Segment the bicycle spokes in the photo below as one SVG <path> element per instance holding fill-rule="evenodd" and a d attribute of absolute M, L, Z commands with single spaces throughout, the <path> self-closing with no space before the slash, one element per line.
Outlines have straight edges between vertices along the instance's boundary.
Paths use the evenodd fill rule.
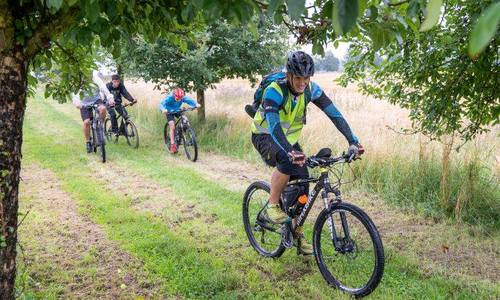
<path fill-rule="evenodd" d="M 378 251 L 369 230 L 358 216 L 348 211 L 340 210 L 333 210 L 332 212 L 324 216 L 323 225 L 321 229 L 319 244 L 322 268 L 325 268 L 321 271 L 327 280 L 330 278 L 332 282 L 338 281 L 339 285 L 347 290 L 352 289 L 362 289 L 370 280 L 376 269 Z"/>
<path fill-rule="evenodd" d="M 246 232 L 250 242 L 254 249 L 263 256 L 275 257 L 283 254 L 284 248 L 281 244 L 281 234 L 280 225 L 277 225 L 271 222 L 267 214 L 267 205 L 269 197 L 269 192 L 265 186 L 258 184 L 248 189 L 244 199 L 243 218 Z"/>

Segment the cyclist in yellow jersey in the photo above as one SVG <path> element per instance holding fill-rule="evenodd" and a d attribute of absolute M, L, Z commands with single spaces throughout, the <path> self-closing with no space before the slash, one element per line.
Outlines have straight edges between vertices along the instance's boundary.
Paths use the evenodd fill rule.
<path fill-rule="evenodd" d="M 262 101 L 253 119 L 252 128 L 252 143 L 267 165 L 275 167 L 271 179 L 271 187 L 269 205 L 267 212 L 272 222 L 279 223 L 287 222 L 288 216 L 280 207 L 279 202 L 280 196 L 289 180 L 309 177 L 308 171 L 305 165 L 305 157 L 298 142 L 301 131 L 305 123 L 307 105 L 311 102 L 320 108 L 330 119 L 336 127 L 345 137 L 349 145 L 349 151 L 356 154 L 361 153 L 363 149 L 357 138 L 352 132 L 347 122 L 329 98 L 317 84 L 310 81 L 310 77 L 314 75 L 314 63 L 312 57 L 302 51 L 297 51 L 289 54 L 286 66 L 286 76 L 284 80 L 277 80 L 268 85 L 263 94 Z M 307 242 L 302 233 L 302 228 L 297 228 L 296 244 L 302 254 L 312 254 L 313 250 L 311 245 Z"/>

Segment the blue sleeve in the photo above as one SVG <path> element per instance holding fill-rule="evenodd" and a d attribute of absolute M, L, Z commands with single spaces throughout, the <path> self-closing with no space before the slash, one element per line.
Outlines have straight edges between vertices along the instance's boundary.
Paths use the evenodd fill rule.
<path fill-rule="evenodd" d="M 311 85 L 311 101 L 313 102 L 320 98 L 323 93 L 323 91 L 319 85 L 314 82 L 312 82 Z"/>
<path fill-rule="evenodd" d="M 264 92 L 263 99 L 265 100 L 274 102 L 277 106 L 278 107 L 282 105 L 284 101 L 282 96 L 274 87 L 270 86 L 271 87 L 266 88 Z"/>
<path fill-rule="evenodd" d="M 195 100 L 187 96 L 185 96 L 182 100 L 183 103 L 185 103 L 194 108 L 195 106 L 196 108 L 197 102 Z"/>
<path fill-rule="evenodd" d="M 164 98 L 164 99 L 160 101 L 159 108 L 161 112 L 163 110 L 166 109 L 166 102 L 167 98 Z"/>
<path fill-rule="evenodd" d="M 176 109 L 170 105 L 169 102 L 171 102 L 173 97 L 171 95 L 167 95 L 162 101 L 161 104 L 161 108 L 164 109 L 168 110 L 169 112 L 173 110 L 174 109 Z"/>

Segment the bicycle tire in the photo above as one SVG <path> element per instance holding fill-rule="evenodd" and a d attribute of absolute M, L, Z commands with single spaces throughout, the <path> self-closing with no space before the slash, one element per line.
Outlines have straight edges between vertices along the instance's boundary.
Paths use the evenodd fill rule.
<path fill-rule="evenodd" d="M 164 134 L 163 132 L 164 139 L 164 143 L 166 147 L 166 151 L 169 152 L 170 150 L 171 142 L 170 144 L 169 129 L 169 125 L 167 122 L 164 127 Z"/>
<path fill-rule="evenodd" d="M 182 136 L 184 149 L 186 155 L 188 159 L 194 162 L 197 160 L 198 156 L 198 151 L 196 139 L 195 134 L 193 129 L 188 125 L 187 128 L 183 128 L 183 132 L 184 131 Z M 191 145 L 193 148 L 193 153 L 191 153 L 188 149 Z M 190 141 L 186 141 L 186 136 L 189 136 Z M 189 146 L 187 145 L 190 144 Z"/>
<path fill-rule="evenodd" d="M 260 190 L 269 195 L 270 191 L 270 187 L 268 183 L 262 181 L 258 181 L 251 184 L 247 189 L 244 195 L 243 200 L 242 216 L 243 220 L 244 227 L 249 241 L 254 250 L 262 256 L 275 258 L 279 257 L 283 254 L 286 249 L 283 245 L 281 241 L 281 234 L 277 233 L 271 233 L 279 235 L 279 240 L 277 240 L 276 247 L 271 250 L 266 249 L 262 246 L 259 243 L 254 235 L 254 231 L 257 224 L 251 224 L 250 215 L 249 217 L 250 203 L 251 197 L 256 191 Z M 264 237 L 264 231 L 260 231 L 262 232 L 262 240 Z"/>
<path fill-rule="evenodd" d="M 104 127 L 103 127 L 101 122 L 97 121 L 96 127 L 97 143 L 99 150 L 99 154 L 102 162 L 105 163 L 106 161 L 106 156 L 105 143 L 106 143 L 104 131 Z"/>
<path fill-rule="evenodd" d="M 125 130 L 125 135 L 127 142 L 128 145 L 136 149 L 139 147 L 139 137 L 136 126 L 135 125 L 132 121 L 128 120 L 126 122 L 125 120 L 124 132 Z M 132 136 L 134 140 L 135 138 L 135 142 L 132 142 L 130 137 Z M 131 131 L 128 129 L 129 127 L 130 126 Z"/>
<path fill-rule="evenodd" d="M 93 124 L 91 124 L 90 132 L 91 134 L 91 138 L 90 142 L 91 142 L 92 151 L 95 153 L 97 152 L 97 145 L 96 141 L 97 141 L 96 137 L 96 133 Z"/>
<path fill-rule="evenodd" d="M 328 208 L 322 210 L 317 219 L 314 226 L 313 237 L 313 244 L 315 255 L 315 259 L 322 275 L 329 285 L 339 289 L 356 297 L 361 297 L 366 296 L 375 290 L 382 278 L 384 270 L 385 261 L 382 241 L 379 233 L 374 223 L 366 213 L 358 207 L 352 204 L 342 202 L 334 204 Z M 342 211 L 349 212 L 361 223 L 368 232 L 374 249 L 375 258 L 373 269 L 368 281 L 361 287 L 357 288 L 351 288 L 346 286 L 337 278 L 333 275 L 324 261 L 323 250 L 321 247 L 321 231 L 326 221 L 330 218 L 333 213 Z M 354 248 L 358 251 L 357 247 Z M 337 261 L 341 260 L 337 258 Z"/>

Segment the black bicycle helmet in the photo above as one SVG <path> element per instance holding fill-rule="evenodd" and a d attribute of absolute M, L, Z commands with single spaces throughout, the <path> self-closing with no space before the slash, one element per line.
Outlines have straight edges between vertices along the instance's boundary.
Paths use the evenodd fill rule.
<path fill-rule="evenodd" d="M 306 53 L 302 51 L 297 51 L 289 54 L 287 59 L 286 70 L 291 73 L 297 76 L 305 77 L 314 76 L 314 62 L 311 56 Z"/>

